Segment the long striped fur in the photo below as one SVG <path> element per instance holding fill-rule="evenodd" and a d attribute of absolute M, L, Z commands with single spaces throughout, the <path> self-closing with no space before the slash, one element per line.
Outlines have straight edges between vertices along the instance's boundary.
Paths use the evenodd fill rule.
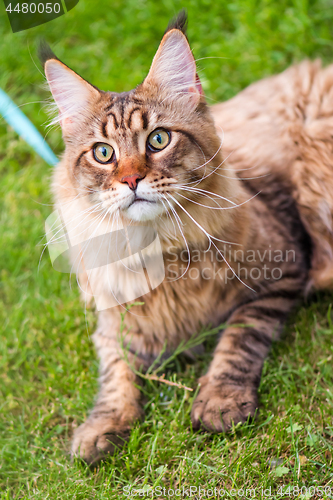
<path fill-rule="evenodd" d="M 277 339 L 290 312 L 304 292 L 308 279 L 312 255 L 312 241 L 304 227 L 305 221 L 293 196 L 293 189 L 280 168 L 271 169 L 268 176 L 253 175 L 253 155 L 249 139 L 247 152 L 235 166 L 242 165 L 241 175 L 225 161 L 221 130 L 232 115 L 232 103 L 211 109 L 207 106 L 196 71 L 194 59 L 184 33 L 185 19 L 183 15 L 170 26 L 163 38 L 146 79 L 134 91 L 119 93 L 99 91 L 46 51 L 45 72 L 58 107 L 66 148 L 61 162 L 54 173 L 53 190 L 56 207 L 65 211 L 69 220 L 74 221 L 84 213 L 79 228 L 83 233 L 88 225 L 103 234 L 108 225 L 115 229 L 129 225 L 151 224 L 159 234 L 164 258 L 166 277 L 161 285 L 137 300 L 144 304 L 134 306 L 126 316 L 126 328 L 123 339 L 119 339 L 120 320 L 125 306 L 106 307 L 99 312 L 99 321 L 94 340 L 100 359 L 100 389 L 96 403 L 87 421 L 75 431 L 71 454 L 79 455 L 89 463 L 94 463 L 105 456 L 126 440 L 134 421 L 143 417 L 137 378 L 131 366 L 147 368 L 166 345 L 170 353 L 183 341 L 189 340 L 203 325 L 227 322 L 227 326 L 216 340 L 216 348 L 207 372 L 200 380 L 201 386 L 192 409 L 192 426 L 214 432 L 228 431 L 232 425 L 254 416 L 258 407 L 257 391 L 263 364 L 273 340 Z M 124 265 L 110 264 L 80 275 L 80 285 L 86 300 L 96 293 L 103 304 L 116 303 L 125 292 L 135 295 L 136 277 L 128 277 Z M 164 129 L 169 135 L 169 143 L 161 150 L 150 149 L 149 139 L 154 131 Z M 97 161 L 93 151 L 97 143 L 105 143 L 113 148 L 113 157 L 105 164 Z M 253 134 L 260 138 L 261 130 L 253 128 Z M 228 138 L 228 152 L 235 144 Z M 122 345 L 128 345 L 126 357 Z"/>

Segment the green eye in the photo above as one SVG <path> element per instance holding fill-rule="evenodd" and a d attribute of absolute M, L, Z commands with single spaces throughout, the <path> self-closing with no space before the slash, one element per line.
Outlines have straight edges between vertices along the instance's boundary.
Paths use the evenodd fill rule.
<path fill-rule="evenodd" d="M 163 129 L 157 129 L 150 134 L 148 138 L 148 146 L 150 150 L 155 152 L 163 149 L 170 143 L 170 139 L 171 137 L 169 132 Z"/>
<path fill-rule="evenodd" d="M 109 162 L 112 158 L 114 153 L 114 149 L 109 145 L 104 143 L 99 143 L 94 146 L 93 151 L 94 157 L 97 161 L 101 163 L 105 163 Z"/>

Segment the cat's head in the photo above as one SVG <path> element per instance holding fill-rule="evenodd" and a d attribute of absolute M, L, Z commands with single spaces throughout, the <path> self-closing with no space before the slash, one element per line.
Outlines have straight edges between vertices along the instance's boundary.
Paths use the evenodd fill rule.
<path fill-rule="evenodd" d="M 48 49 L 43 54 L 45 73 L 59 113 L 58 120 L 61 126 L 66 146 L 61 168 L 66 168 L 67 180 L 78 194 L 90 196 L 92 203 L 102 203 L 103 209 L 111 214 L 118 212 L 127 219 L 138 222 L 152 220 L 173 208 L 179 212 L 178 203 L 184 206 L 203 194 L 193 189 L 201 182 L 200 188 L 209 189 L 209 184 L 218 182 L 210 175 L 217 164 L 221 162 L 220 152 L 221 144 L 217 135 L 204 97 L 195 62 L 184 29 L 186 17 L 182 14 L 167 30 L 157 51 L 148 74 L 143 82 L 130 92 L 118 93 L 101 91 L 86 81 L 64 64 Z"/>

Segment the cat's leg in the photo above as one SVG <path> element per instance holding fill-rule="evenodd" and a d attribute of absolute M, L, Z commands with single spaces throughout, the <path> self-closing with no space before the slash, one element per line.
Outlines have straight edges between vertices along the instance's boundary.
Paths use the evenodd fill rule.
<path fill-rule="evenodd" d="M 272 293 L 268 298 L 263 297 L 240 307 L 234 312 L 228 321 L 229 325 L 224 331 L 215 350 L 213 359 L 206 375 L 199 380 L 201 386 L 193 406 L 191 416 L 194 429 L 201 427 L 212 432 L 219 432 L 228 431 L 234 423 L 245 422 L 249 416 L 254 416 L 258 405 L 257 391 L 260 381 L 263 363 L 267 355 L 273 339 L 278 337 L 284 321 L 294 302 L 295 295 L 276 297 Z"/>
<path fill-rule="evenodd" d="M 90 464 L 96 462 L 115 450 L 115 446 L 121 447 L 129 435 L 131 427 L 135 421 L 141 418 L 143 414 L 140 404 L 140 391 L 134 384 L 139 382 L 130 367 L 130 362 L 135 362 L 138 369 L 139 358 L 135 358 L 129 353 L 128 359 L 124 359 L 124 355 L 118 342 L 96 332 L 93 337 L 100 360 L 100 388 L 95 405 L 86 422 L 77 428 L 74 434 L 71 452 L 73 456 L 78 456 Z"/>

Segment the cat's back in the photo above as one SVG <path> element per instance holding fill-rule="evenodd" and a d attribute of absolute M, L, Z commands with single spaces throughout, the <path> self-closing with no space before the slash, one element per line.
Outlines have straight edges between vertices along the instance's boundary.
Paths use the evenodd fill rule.
<path fill-rule="evenodd" d="M 318 288 L 333 288 L 333 163 L 332 159 L 333 143 L 333 64 L 323 69 L 319 61 L 305 61 L 300 64 L 291 67 L 279 75 L 267 78 L 251 85 L 229 101 L 211 107 L 212 114 L 223 142 L 224 155 L 240 177 L 248 179 L 253 183 L 260 176 L 277 176 L 290 191 L 296 203 L 301 219 L 313 242 L 313 252 L 310 284 Z"/>
<path fill-rule="evenodd" d="M 333 64 L 323 69 L 319 60 L 313 62 L 305 61 L 289 68 L 281 74 L 269 77 L 252 84 L 230 100 L 215 105 L 210 108 L 219 134 L 223 139 L 223 148 L 226 155 L 232 153 L 229 161 L 232 165 L 243 164 L 245 158 L 255 166 L 256 174 L 270 165 L 281 170 L 287 169 L 287 165 L 299 156 L 298 136 L 306 134 L 308 138 L 325 140 L 330 136 L 329 132 L 333 132 Z"/>

